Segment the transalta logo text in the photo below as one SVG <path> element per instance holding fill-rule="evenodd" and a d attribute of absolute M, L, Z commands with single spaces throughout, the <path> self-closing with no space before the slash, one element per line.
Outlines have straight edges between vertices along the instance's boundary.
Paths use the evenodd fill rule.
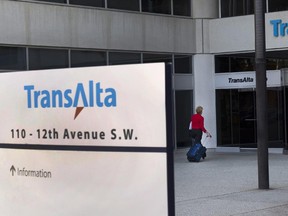
<path fill-rule="evenodd" d="M 33 85 L 25 85 L 24 90 L 27 95 L 27 108 L 31 109 L 34 108 L 69 108 L 73 107 L 76 108 L 74 119 L 78 116 L 81 111 L 86 107 L 96 107 L 100 108 L 105 107 L 117 107 L 117 99 L 116 90 L 113 88 L 103 88 L 100 82 L 95 83 L 94 81 L 90 80 L 86 85 L 82 83 L 78 83 L 75 88 L 67 89 L 63 90 L 57 89 L 52 90 L 38 89 Z"/>

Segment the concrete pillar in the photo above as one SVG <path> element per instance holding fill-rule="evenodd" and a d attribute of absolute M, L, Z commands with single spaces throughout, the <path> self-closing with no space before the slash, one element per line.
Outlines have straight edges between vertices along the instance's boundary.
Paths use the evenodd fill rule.
<path fill-rule="evenodd" d="M 197 54 L 193 56 L 193 71 L 194 93 L 194 114 L 196 106 L 202 106 L 204 109 L 203 113 L 205 128 L 212 134 L 212 139 L 207 138 L 206 142 L 204 143 L 207 148 L 216 148 L 217 146 L 216 120 L 216 109 L 215 90 L 214 55 L 208 54 Z M 202 141 L 203 142 L 206 136 L 204 135 Z"/>

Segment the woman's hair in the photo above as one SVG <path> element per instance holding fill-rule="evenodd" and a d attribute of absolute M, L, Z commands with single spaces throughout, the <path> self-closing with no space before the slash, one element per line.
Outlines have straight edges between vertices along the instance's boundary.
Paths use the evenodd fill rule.
<path fill-rule="evenodd" d="M 198 106 L 196 109 L 196 113 L 198 114 L 202 114 L 203 108 L 202 106 Z"/>

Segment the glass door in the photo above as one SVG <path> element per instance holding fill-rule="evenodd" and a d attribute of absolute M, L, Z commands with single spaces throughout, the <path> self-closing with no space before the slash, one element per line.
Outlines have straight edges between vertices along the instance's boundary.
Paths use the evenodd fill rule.
<path fill-rule="evenodd" d="M 178 90 L 176 91 L 175 92 L 175 117 L 176 123 L 175 121 L 176 131 L 176 137 L 177 147 L 186 147 L 191 146 L 191 139 L 189 136 L 189 129 L 188 131 L 191 115 L 193 112 L 192 106 L 193 107 L 192 101 L 193 97 L 193 91 L 191 90 Z"/>
<path fill-rule="evenodd" d="M 257 127 L 256 104 L 256 93 L 255 89 L 229 89 L 227 90 L 216 90 L 217 122 L 217 145 L 220 146 L 250 148 L 257 148 Z M 283 90 L 280 88 L 268 88 L 267 91 L 268 132 L 268 142 L 270 148 L 280 147 L 284 147 L 284 116 L 283 112 L 284 108 L 283 101 Z"/>
<path fill-rule="evenodd" d="M 239 125 L 235 124 L 234 125 L 235 128 L 239 128 L 239 141 L 240 147 L 255 147 L 256 141 L 256 108 L 255 91 L 252 89 L 240 89 L 242 90 L 238 90 L 238 99 L 237 110 L 235 113 L 239 119 Z"/>

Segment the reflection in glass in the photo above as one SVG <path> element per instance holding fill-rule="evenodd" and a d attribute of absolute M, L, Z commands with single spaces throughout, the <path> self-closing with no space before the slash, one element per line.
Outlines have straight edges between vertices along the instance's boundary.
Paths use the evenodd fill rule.
<path fill-rule="evenodd" d="M 39 1 L 49 2 L 58 3 L 67 3 L 67 0 L 36 0 Z"/>
<path fill-rule="evenodd" d="M 86 6 L 99 7 L 105 7 L 105 1 L 103 0 L 69 0 L 69 4 L 80 5 Z"/>
<path fill-rule="evenodd" d="M 0 47 L 0 69 L 3 70 L 26 70 L 26 49 L 21 47 Z"/>
<path fill-rule="evenodd" d="M 174 65 L 175 73 L 190 74 L 192 73 L 192 56 L 180 55 L 175 55 L 174 58 Z"/>
<path fill-rule="evenodd" d="M 190 0 L 174 0 L 173 3 L 173 15 L 186 16 L 190 16 L 191 14 L 191 9 Z"/>
<path fill-rule="evenodd" d="M 268 11 L 271 12 L 283 11 L 288 10 L 288 1 L 286 0 L 269 0 L 268 3 Z"/>
<path fill-rule="evenodd" d="M 132 64 L 141 63 L 141 54 L 139 53 L 135 53 L 117 52 L 109 52 L 109 65 L 115 65 L 128 64 Z"/>
<path fill-rule="evenodd" d="M 253 14 L 254 12 L 254 0 L 221 0 L 221 17 L 228 17 L 246 15 Z"/>
<path fill-rule="evenodd" d="M 146 53 L 144 54 L 143 55 L 143 63 L 148 63 L 159 62 L 172 63 L 172 55 L 168 54 L 158 54 Z"/>
<path fill-rule="evenodd" d="M 142 11 L 145 12 L 157 13 L 164 14 L 171 14 L 171 0 L 142 0 Z"/>
<path fill-rule="evenodd" d="M 95 66 L 100 66 L 107 65 L 106 60 L 106 52 L 92 51 L 88 51 L 72 50 L 71 53 L 71 67 L 76 67 Z"/>
<path fill-rule="evenodd" d="M 29 51 L 29 69 L 32 70 L 46 69 L 63 68 L 67 68 L 68 66 L 68 50 L 54 49 L 31 48 L 30 48 Z"/>
<path fill-rule="evenodd" d="M 120 0 L 107 0 L 108 8 L 119 9 L 125 10 L 138 11 L 140 10 L 139 4 L 139 0 L 124 0 L 126 1 Z"/>
<path fill-rule="evenodd" d="M 249 71 L 254 71 L 255 69 L 255 62 L 254 57 L 245 57 L 225 56 L 216 56 L 215 59 L 215 72 L 218 73 L 234 72 Z"/>

